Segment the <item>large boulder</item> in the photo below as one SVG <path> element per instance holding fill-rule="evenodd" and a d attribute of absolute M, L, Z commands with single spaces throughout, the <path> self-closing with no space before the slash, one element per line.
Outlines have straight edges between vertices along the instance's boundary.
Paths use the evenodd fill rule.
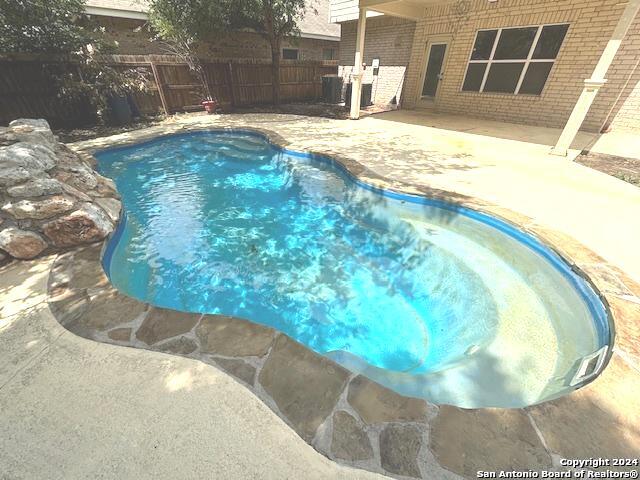
<path fill-rule="evenodd" d="M 32 231 L 22 230 L 15 227 L 9 227 L 0 231 L 0 249 L 4 250 L 13 257 L 20 259 L 30 259 L 35 257 L 44 251 L 48 245 L 46 241 L 38 234 Z"/>
<path fill-rule="evenodd" d="M 66 146 L 58 143 L 45 120 L 19 119 L 14 121 L 7 127 L 0 127 L 0 263 L 9 258 L 28 259 L 45 252 L 57 251 L 104 239 L 112 230 L 119 217 L 121 206 L 114 183 L 96 173 L 90 156 L 83 157 Z"/>
<path fill-rule="evenodd" d="M 106 213 L 96 205 L 87 202 L 82 204 L 79 209 L 69 214 L 46 223 L 42 227 L 45 235 L 51 240 L 56 247 L 69 247 L 86 243 L 90 243 L 104 239 L 107 235 L 113 231 L 113 225 Z"/>
<path fill-rule="evenodd" d="M 69 198 L 62 196 L 53 196 L 39 200 L 22 200 L 5 204 L 2 208 L 3 211 L 20 220 L 25 219 L 43 219 L 50 218 L 54 216 L 71 210 L 75 203 Z"/>
<path fill-rule="evenodd" d="M 54 151 L 50 148 L 41 144 L 19 142 L 0 149 L 0 186 L 11 186 L 33 178 L 44 177 L 46 171 L 50 170 L 56 166 L 56 159 Z"/>
<path fill-rule="evenodd" d="M 10 187 L 6 190 L 10 197 L 36 197 L 61 193 L 63 190 L 63 184 L 57 180 L 49 178 L 37 178 L 21 184 Z"/>
<path fill-rule="evenodd" d="M 43 119 L 16 119 L 9 124 L 9 128 L 18 141 L 36 143 L 42 143 L 54 148 L 57 143 L 53 134 L 47 121 Z"/>

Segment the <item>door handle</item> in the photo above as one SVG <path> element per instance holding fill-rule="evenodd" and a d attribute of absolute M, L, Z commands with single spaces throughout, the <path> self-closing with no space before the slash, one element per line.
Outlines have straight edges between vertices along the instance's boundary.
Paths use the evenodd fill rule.
<path fill-rule="evenodd" d="M 443 73 L 439 73 L 437 76 L 438 80 L 441 81 L 443 80 Z"/>

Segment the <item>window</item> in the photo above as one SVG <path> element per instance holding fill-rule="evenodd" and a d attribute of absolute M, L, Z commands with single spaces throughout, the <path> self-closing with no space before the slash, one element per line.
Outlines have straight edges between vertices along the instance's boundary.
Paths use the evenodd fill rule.
<path fill-rule="evenodd" d="M 282 48 L 282 58 L 286 60 L 298 60 L 299 49 L 286 48 Z"/>
<path fill-rule="evenodd" d="M 324 48 L 323 51 L 323 60 L 336 60 L 335 49 L 331 48 Z"/>
<path fill-rule="evenodd" d="M 569 27 L 568 23 L 527 27 L 486 30 L 478 30 L 462 87 L 462 91 L 540 95 L 544 87 Z"/>

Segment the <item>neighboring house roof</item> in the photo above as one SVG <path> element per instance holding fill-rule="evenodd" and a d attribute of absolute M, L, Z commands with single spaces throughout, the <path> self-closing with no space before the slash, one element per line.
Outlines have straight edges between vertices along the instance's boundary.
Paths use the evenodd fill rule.
<path fill-rule="evenodd" d="M 299 23 L 302 37 L 339 41 L 340 37 L 340 26 L 333 23 L 329 23 L 329 0 L 310 0 L 306 13 L 303 18 Z M 143 19 L 147 19 L 148 3 L 146 0 L 86 0 L 86 11 L 90 14 L 122 18 Z"/>

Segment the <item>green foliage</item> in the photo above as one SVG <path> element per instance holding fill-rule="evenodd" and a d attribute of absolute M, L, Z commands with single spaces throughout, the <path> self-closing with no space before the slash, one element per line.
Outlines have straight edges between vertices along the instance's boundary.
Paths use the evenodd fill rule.
<path fill-rule="evenodd" d="M 201 63 L 196 54 L 197 43 L 208 39 L 215 33 L 249 29 L 262 34 L 269 42 L 272 55 L 273 91 L 274 103 L 279 103 L 279 83 L 280 45 L 284 36 L 294 36 L 299 34 L 298 22 L 304 14 L 307 0 L 150 0 L 150 19 L 154 28 L 170 47 L 171 52 L 180 56 L 187 62 L 192 70 L 200 76 L 207 94 L 211 98 L 205 75 Z"/>
<path fill-rule="evenodd" d="M 237 0 L 232 2 L 236 8 L 231 9 L 230 23 L 232 28 L 250 28 L 262 34 L 269 39 L 281 39 L 286 36 L 295 36 L 300 34 L 297 23 L 304 14 L 306 6 L 306 0 Z"/>
<path fill-rule="evenodd" d="M 150 20 L 154 29 L 162 39 L 194 45 L 197 41 L 201 41 L 211 34 L 217 31 L 223 31 L 228 29 L 228 12 L 227 8 L 228 0 L 150 0 Z"/>
<path fill-rule="evenodd" d="M 107 115 L 107 98 L 112 95 L 120 95 L 136 90 L 146 89 L 146 73 L 138 69 L 126 68 L 122 69 L 106 64 L 100 60 L 100 54 L 114 52 L 114 45 L 105 40 L 102 29 L 94 23 L 84 14 L 84 0 L 0 0 L 0 51 L 7 53 L 59 54 L 73 63 L 70 66 L 54 62 L 46 62 L 43 67 L 52 84 L 56 87 L 56 98 L 61 102 L 83 98 L 93 106 L 99 116 L 103 118 Z"/>
<path fill-rule="evenodd" d="M 0 0 L 0 48 L 6 52 L 37 53 L 70 53 L 79 51 L 84 45 L 91 42 L 92 36 L 88 31 L 78 26 L 77 21 L 84 17 L 84 0 Z"/>

